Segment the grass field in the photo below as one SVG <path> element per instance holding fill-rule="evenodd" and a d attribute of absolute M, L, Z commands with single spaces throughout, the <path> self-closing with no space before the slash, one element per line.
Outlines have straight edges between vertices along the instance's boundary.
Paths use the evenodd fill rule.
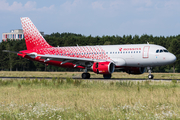
<path fill-rule="evenodd" d="M 85 120 L 104 119 L 180 119 L 180 85 L 179 81 L 174 80 L 170 81 L 151 81 L 147 80 L 141 81 L 108 81 L 104 80 L 100 81 L 86 80 L 74 80 L 70 78 L 62 79 L 61 78 L 57 79 L 53 78 L 52 80 L 36 79 L 32 80 L 28 79 L 20 80 L 15 79 L 7 80 L 0 80 L 0 119 L 81 119 Z M 27 76 L 33 73 L 37 77 L 41 77 L 41 75 L 45 75 L 48 77 L 59 77 L 56 75 L 70 75 L 67 77 L 72 77 L 72 74 L 76 75 L 80 75 L 80 73 L 62 73 L 58 72 L 47 74 L 47 72 L 29 72 L 31 73 L 25 72 L 2 72 L 1 77 L 2 74 L 11 75 L 16 75 L 19 77 L 24 75 Z M 172 75 L 170 74 L 156 74 L 159 76 L 163 76 L 168 77 Z M 174 76 L 178 76 L 178 74 L 172 74 Z M 123 74 L 124 76 L 128 76 L 128 74 Z"/>
<path fill-rule="evenodd" d="M 81 76 L 82 72 L 21 72 L 17 71 L 17 72 L 12 71 L 14 72 L 6 71 L 8 72 L 4 71 L 0 71 L 0 77 L 57 77 L 64 78 L 69 77 L 67 78 L 77 77 L 81 78 Z M 115 72 L 112 74 L 112 78 L 138 78 L 147 79 L 148 73 L 146 73 L 139 75 L 130 75 L 126 73 L 120 72 Z M 180 74 L 178 73 L 153 73 L 155 79 L 180 79 Z M 92 72 L 90 72 L 91 76 L 91 78 L 103 78 L 103 75 L 94 73 Z"/>

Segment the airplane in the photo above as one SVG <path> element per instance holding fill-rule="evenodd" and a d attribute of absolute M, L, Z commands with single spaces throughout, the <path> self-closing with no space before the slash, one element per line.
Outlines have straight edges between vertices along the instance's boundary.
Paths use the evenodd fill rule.
<path fill-rule="evenodd" d="M 148 78 L 153 80 L 154 76 L 151 73 L 151 67 L 166 65 L 174 63 L 176 60 L 176 56 L 168 51 L 167 49 L 159 45 L 149 44 L 142 44 L 120 45 L 107 45 L 85 46 L 81 46 L 59 47 L 54 47 L 48 44 L 46 41 L 32 22 L 28 17 L 21 18 L 21 22 L 24 34 L 27 50 L 24 50 L 17 52 L 17 55 L 27 59 L 40 62 L 45 64 L 52 65 L 60 67 L 75 68 L 83 69 L 86 71 L 82 75 L 82 79 L 88 79 L 91 77 L 87 70 L 92 70 L 93 72 L 98 74 L 102 74 L 105 79 L 110 79 L 112 75 L 111 74 L 116 70 L 114 69 L 119 69 L 124 71 L 130 74 L 142 74 L 145 72 L 145 68 L 147 68 L 149 73 Z M 13 52 L 11 51 L 5 50 L 4 52 Z"/>

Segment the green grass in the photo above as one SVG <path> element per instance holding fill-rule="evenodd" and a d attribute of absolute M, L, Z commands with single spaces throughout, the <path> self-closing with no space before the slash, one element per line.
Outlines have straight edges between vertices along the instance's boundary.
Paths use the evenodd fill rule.
<path fill-rule="evenodd" d="M 171 82 L 158 81 L 160 82 L 152 81 L 148 80 L 148 81 L 99 81 L 88 80 L 90 81 L 75 80 L 68 78 L 65 80 L 59 78 L 57 79 L 53 78 L 52 80 L 46 80 L 44 79 L 40 80 L 36 79 L 30 80 L 31 79 L 17 80 L 0 80 L 0 119 L 88 119 L 86 120 L 93 119 L 180 119 L 180 99 L 180 84 L 178 81 L 174 80 Z"/>

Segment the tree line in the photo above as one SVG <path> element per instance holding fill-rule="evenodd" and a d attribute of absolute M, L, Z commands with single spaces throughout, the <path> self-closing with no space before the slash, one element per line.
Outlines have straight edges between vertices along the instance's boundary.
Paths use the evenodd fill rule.
<path fill-rule="evenodd" d="M 53 34 L 49 35 L 44 36 L 44 37 L 49 44 L 56 47 L 57 46 L 61 47 L 66 46 L 74 46 L 79 45 L 77 46 L 96 45 L 107 45 L 128 44 L 147 44 L 147 42 L 150 44 L 154 44 L 163 46 L 168 49 L 168 51 L 176 55 L 177 59 L 175 63 L 170 65 L 155 67 L 153 69 L 154 72 L 180 72 L 180 35 L 166 37 L 162 36 L 156 37 L 158 36 L 149 35 L 145 34 L 141 36 L 135 35 L 136 36 L 128 35 L 120 36 L 116 35 L 110 36 L 101 36 L 103 37 L 96 36 L 94 37 L 90 35 L 91 36 L 85 36 L 80 34 L 68 33 L 51 33 Z M 20 40 L 12 40 L 2 41 L 0 44 L 0 70 L 9 71 L 61 71 L 78 71 L 78 69 L 74 69 L 64 68 L 48 65 L 48 66 L 44 64 L 38 62 L 25 59 L 20 57 L 15 54 L 11 53 L 6 53 L 2 51 L 4 50 L 17 51 L 26 50 L 26 46 L 25 41 L 24 39 Z"/>

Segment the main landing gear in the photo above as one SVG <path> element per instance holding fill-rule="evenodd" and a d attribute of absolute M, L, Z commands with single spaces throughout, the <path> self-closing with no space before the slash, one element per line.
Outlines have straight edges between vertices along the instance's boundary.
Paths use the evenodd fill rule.
<path fill-rule="evenodd" d="M 90 78 L 90 74 L 88 73 L 82 73 L 82 78 L 85 79 L 89 79 Z"/>
<path fill-rule="evenodd" d="M 153 79 L 154 77 L 155 76 L 151 74 L 152 70 L 151 72 L 151 67 L 147 67 L 149 73 L 148 77 L 149 79 Z"/>
<path fill-rule="evenodd" d="M 103 74 L 104 79 L 111 79 L 112 75 L 110 74 Z"/>
<path fill-rule="evenodd" d="M 82 73 L 82 79 L 89 79 L 90 77 L 90 72 L 89 74 L 86 67 L 84 73 Z M 110 74 L 103 74 L 104 79 L 111 79 L 112 75 Z"/>
<path fill-rule="evenodd" d="M 88 73 L 82 73 L 82 79 L 89 79 L 90 78 L 90 74 Z M 111 76 L 113 75 L 109 74 L 103 74 L 104 79 L 111 79 Z"/>
<path fill-rule="evenodd" d="M 87 68 L 85 68 L 85 72 L 83 73 L 82 74 L 82 79 L 89 79 L 90 78 L 90 74 L 88 73 Z"/>

